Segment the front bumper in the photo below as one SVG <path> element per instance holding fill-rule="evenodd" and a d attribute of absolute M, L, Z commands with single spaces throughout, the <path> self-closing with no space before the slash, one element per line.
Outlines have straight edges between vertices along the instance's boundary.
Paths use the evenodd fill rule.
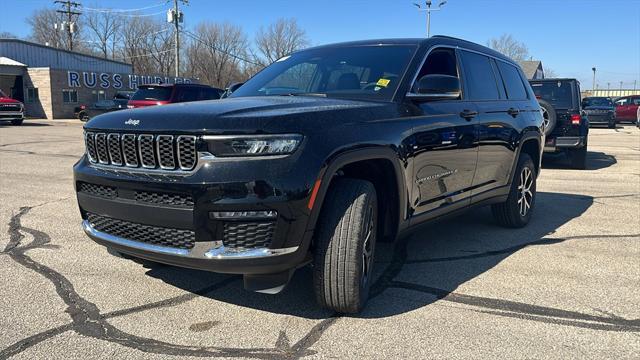
<path fill-rule="evenodd" d="M 20 120 L 24 119 L 24 113 L 22 112 L 0 112 L 0 120 Z"/>
<path fill-rule="evenodd" d="M 85 155 L 73 168 L 78 202 L 86 234 L 97 243 L 136 257 L 177 266 L 224 273 L 243 274 L 272 274 L 295 268 L 307 262 L 313 229 L 309 227 L 310 210 L 306 207 L 313 179 L 312 161 L 300 161 L 293 156 L 287 158 L 250 161 L 200 159 L 197 167 L 192 173 L 186 174 L 176 171 L 135 171 L 123 167 L 116 169 L 88 163 Z M 259 244 L 238 248 L 225 246 L 228 220 L 214 218 L 212 214 L 219 212 L 259 211 L 272 210 L 277 211 L 271 239 L 266 245 Z M 193 248 L 182 248 L 119 236 L 117 231 L 110 232 L 94 226 L 88 218 L 93 215 L 125 221 L 131 224 L 191 232 L 195 240 Z M 156 199 L 177 194 L 188 196 L 192 201 L 189 206 L 143 202 L 136 198 L 140 192 L 157 194 Z M 116 195 L 108 198 L 98 193 L 88 193 L 82 190 L 82 183 L 111 188 Z M 235 227 L 233 231 L 241 232 L 247 229 Z"/>
<path fill-rule="evenodd" d="M 567 136 L 564 137 L 547 138 L 544 148 L 544 153 L 551 153 L 563 150 L 563 149 L 578 148 L 586 146 L 586 136 Z"/>

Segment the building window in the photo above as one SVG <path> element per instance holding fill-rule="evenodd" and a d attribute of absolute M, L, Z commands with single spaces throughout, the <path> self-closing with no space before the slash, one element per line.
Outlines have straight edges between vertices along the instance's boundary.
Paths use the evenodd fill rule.
<path fill-rule="evenodd" d="M 63 98 L 63 103 L 77 103 L 78 101 L 77 94 L 77 90 L 62 90 Z"/>
<path fill-rule="evenodd" d="M 93 90 L 92 93 L 93 94 L 95 95 L 96 103 L 97 101 L 106 100 L 106 94 L 104 90 L 97 90 L 99 91 Z"/>
<path fill-rule="evenodd" d="M 27 88 L 27 95 L 26 102 L 29 103 L 34 103 L 38 101 L 39 99 L 39 97 L 38 88 Z"/>

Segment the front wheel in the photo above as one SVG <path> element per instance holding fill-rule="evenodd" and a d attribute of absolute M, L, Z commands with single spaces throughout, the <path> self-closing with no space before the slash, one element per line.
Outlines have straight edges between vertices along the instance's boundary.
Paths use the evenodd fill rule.
<path fill-rule="evenodd" d="M 357 179 L 344 178 L 334 180 L 323 206 L 314 243 L 314 261 L 313 282 L 317 301 L 320 306 L 342 313 L 357 313 L 363 308 L 368 298 L 372 274 L 377 231 L 377 200 L 375 188 L 370 182 Z"/>
<path fill-rule="evenodd" d="M 571 166 L 575 169 L 583 170 L 586 169 L 587 147 L 586 143 L 585 146 L 578 148 L 569 150 L 569 155 Z"/>
<path fill-rule="evenodd" d="M 535 204 L 537 175 L 535 166 L 530 156 L 526 153 L 522 153 L 518 161 L 518 165 L 511 186 L 509 194 L 505 202 L 492 205 L 492 213 L 499 224 L 506 227 L 517 228 L 521 228 L 528 224 Z"/>

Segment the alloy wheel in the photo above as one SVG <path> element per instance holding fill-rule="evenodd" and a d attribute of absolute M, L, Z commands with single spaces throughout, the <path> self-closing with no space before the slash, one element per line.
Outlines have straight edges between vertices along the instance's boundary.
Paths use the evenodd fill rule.
<path fill-rule="evenodd" d="M 527 215 L 527 214 L 531 208 L 533 200 L 533 195 L 532 188 L 534 180 L 533 178 L 533 174 L 530 168 L 524 167 L 521 172 L 518 187 L 518 203 L 520 215 L 523 217 Z"/>

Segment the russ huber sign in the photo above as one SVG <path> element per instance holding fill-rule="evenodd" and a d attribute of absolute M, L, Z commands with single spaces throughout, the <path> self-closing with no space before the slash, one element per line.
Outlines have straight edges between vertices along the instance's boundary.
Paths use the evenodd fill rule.
<path fill-rule="evenodd" d="M 135 90 L 139 85 L 165 83 L 189 83 L 193 82 L 189 78 L 150 76 L 130 74 L 106 73 L 68 71 L 67 72 L 68 87 L 77 88 L 81 87 L 92 88 Z"/>

